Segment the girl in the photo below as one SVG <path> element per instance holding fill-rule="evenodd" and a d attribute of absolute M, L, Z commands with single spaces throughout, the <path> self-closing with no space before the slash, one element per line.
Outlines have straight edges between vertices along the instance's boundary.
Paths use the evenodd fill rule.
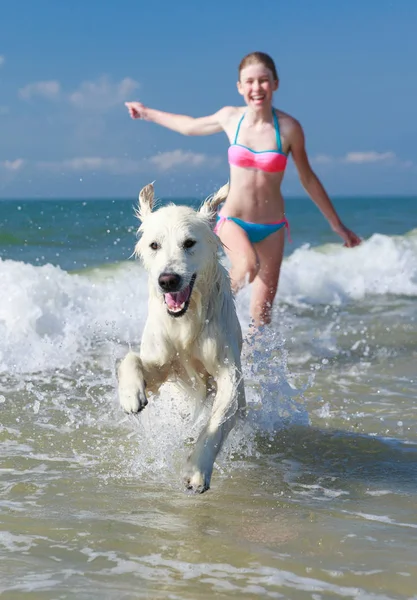
<path fill-rule="evenodd" d="M 346 247 L 354 247 L 360 243 L 359 237 L 343 225 L 322 185 L 310 166 L 306 152 L 303 129 L 297 120 L 272 106 L 273 94 L 278 88 L 279 81 L 274 61 L 265 53 L 255 52 L 244 57 L 239 66 L 238 92 L 243 96 L 246 107 L 224 107 L 212 115 L 199 118 L 168 113 L 146 107 L 138 102 L 126 102 L 131 118 L 148 120 L 185 135 L 208 135 L 224 131 L 229 139 L 228 159 L 230 166 L 230 189 L 226 200 L 219 215 L 216 230 L 224 246 L 231 263 L 230 278 L 235 293 L 248 281 L 253 284 L 251 300 L 251 314 L 255 327 L 270 323 L 272 306 L 276 294 L 281 264 L 283 259 L 285 232 L 288 226 L 284 210 L 284 201 L 280 189 L 290 152 L 297 168 L 302 185 L 328 221 L 331 227 L 344 241 Z"/>

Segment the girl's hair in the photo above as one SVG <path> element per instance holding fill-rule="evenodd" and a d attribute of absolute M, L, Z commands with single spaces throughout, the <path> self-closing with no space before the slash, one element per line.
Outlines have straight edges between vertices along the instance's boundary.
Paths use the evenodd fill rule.
<path fill-rule="evenodd" d="M 273 77 L 275 81 L 279 80 L 275 64 L 272 58 L 268 54 L 261 52 L 252 52 L 244 57 L 239 64 L 239 68 L 238 72 L 240 80 L 241 71 L 246 67 L 250 65 L 257 64 L 261 64 L 272 72 Z"/>

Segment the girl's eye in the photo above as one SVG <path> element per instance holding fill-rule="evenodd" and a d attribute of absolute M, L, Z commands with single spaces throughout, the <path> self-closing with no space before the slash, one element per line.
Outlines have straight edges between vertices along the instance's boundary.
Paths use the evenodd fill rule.
<path fill-rule="evenodd" d="M 159 245 L 157 242 L 154 242 L 150 243 L 150 248 L 153 250 L 158 250 L 160 246 Z"/>
<path fill-rule="evenodd" d="M 196 243 L 196 240 L 190 239 L 188 239 L 184 241 L 183 246 L 185 249 L 189 249 L 193 247 Z"/>

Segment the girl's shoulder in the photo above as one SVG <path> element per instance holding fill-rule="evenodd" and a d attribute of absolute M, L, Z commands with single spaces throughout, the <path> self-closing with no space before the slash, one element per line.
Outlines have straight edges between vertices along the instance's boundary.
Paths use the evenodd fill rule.
<path fill-rule="evenodd" d="M 245 112 L 245 107 L 225 106 L 218 111 L 218 115 L 220 120 L 226 125 L 237 118 L 241 116 Z"/>
<path fill-rule="evenodd" d="M 280 109 L 274 107 L 274 111 L 277 116 L 280 120 L 286 121 L 289 123 L 295 123 L 299 122 L 292 116 L 288 113 Z"/>
<path fill-rule="evenodd" d="M 302 129 L 299 121 L 295 118 L 289 114 L 279 109 L 274 108 L 275 113 L 279 120 L 280 130 L 286 130 L 287 134 Z"/>

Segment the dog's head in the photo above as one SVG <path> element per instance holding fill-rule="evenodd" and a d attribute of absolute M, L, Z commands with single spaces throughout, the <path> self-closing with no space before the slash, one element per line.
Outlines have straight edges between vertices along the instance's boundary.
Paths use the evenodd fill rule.
<path fill-rule="evenodd" d="M 139 195 L 139 206 L 136 214 L 141 221 L 139 232 L 141 236 L 135 248 L 136 255 L 141 258 L 145 267 L 150 274 L 153 287 L 157 294 L 164 300 L 168 314 L 173 317 L 181 317 L 187 312 L 194 289 L 201 287 L 217 264 L 217 253 L 220 246 L 220 241 L 213 231 L 211 225 L 214 219 L 215 205 L 221 201 L 219 194 L 221 190 L 214 196 L 206 200 L 198 212 L 187 206 L 170 205 L 153 211 L 154 197 L 153 184 L 149 184 L 142 189 Z"/>

